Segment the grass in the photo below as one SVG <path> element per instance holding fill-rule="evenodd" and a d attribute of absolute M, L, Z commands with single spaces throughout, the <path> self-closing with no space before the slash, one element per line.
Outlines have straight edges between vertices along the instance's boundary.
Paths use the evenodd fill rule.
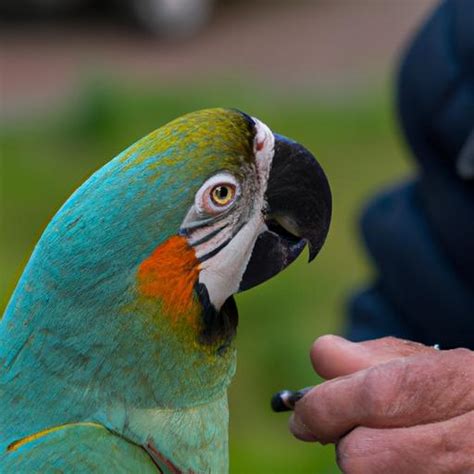
<path fill-rule="evenodd" d="M 299 388 L 319 382 L 308 362 L 308 350 L 315 337 L 328 332 L 342 332 L 345 302 L 348 295 L 370 278 L 370 265 L 357 238 L 356 220 L 362 205 L 375 191 L 405 175 L 408 169 L 397 135 L 388 93 L 380 92 L 334 100 L 323 100 L 315 96 L 287 98 L 260 90 L 244 90 L 237 84 L 215 87 L 196 86 L 192 89 L 141 91 L 108 85 L 95 84 L 88 88 L 76 103 L 67 109 L 36 120 L 0 126 L 2 165 L 2 213 L 0 302 L 5 306 L 34 245 L 48 221 L 71 192 L 95 170 L 128 145 L 154 128 L 187 111 L 210 106 L 227 106 L 238 107 L 266 122 L 271 128 L 304 144 L 315 153 L 328 175 L 334 199 L 333 221 L 327 243 L 314 263 L 308 266 L 302 258 L 278 277 L 237 297 L 240 312 L 238 373 L 230 391 L 231 423 L 231 473 L 338 473 L 334 460 L 334 448 L 297 442 L 287 433 L 287 416 L 270 413 L 269 404 L 270 395 L 281 388 Z"/>

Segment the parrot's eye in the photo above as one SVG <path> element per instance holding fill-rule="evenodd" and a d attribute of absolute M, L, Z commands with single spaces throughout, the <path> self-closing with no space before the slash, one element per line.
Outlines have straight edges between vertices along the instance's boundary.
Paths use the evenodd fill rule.
<path fill-rule="evenodd" d="M 231 201 L 232 201 L 235 195 L 235 186 L 228 184 L 219 184 L 212 189 L 210 196 L 213 202 L 217 206 L 223 206 L 227 205 Z"/>
<path fill-rule="evenodd" d="M 197 209 L 202 213 L 213 215 L 220 213 L 227 209 L 234 203 L 240 192 L 239 182 L 231 175 L 227 173 L 219 173 L 208 180 L 203 184 L 197 193 L 195 201 Z"/>

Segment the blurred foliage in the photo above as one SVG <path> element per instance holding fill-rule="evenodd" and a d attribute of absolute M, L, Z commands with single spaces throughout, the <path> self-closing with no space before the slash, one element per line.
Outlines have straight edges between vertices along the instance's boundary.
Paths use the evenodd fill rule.
<path fill-rule="evenodd" d="M 308 348 L 319 334 L 342 331 L 345 301 L 351 292 L 369 278 L 370 268 L 358 239 L 355 222 L 364 201 L 378 189 L 406 174 L 408 168 L 397 136 L 389 94 L 380 91 L 354 96 L 347 94 L 324 99 L 316 96 L 287 97 L 264 90 L 242 90 L 241 84 L 183 87 L 138 91 L 103 83 L 93 83 L 69 109 L 34 120 L 0 126 L 2 162 L 2 201 L 1 264 L 4 270 L 0 275 L 1 303 L 5 306 L 32 249 L 46 224 L 66 198 L 95 170 L 131 143 L 158 126 L 183 113 L 196 109 L 215 106 L 237 107 L 260 118 L 273 129 L 302 143 L 315 153 L 327 173 L 332 188 L 334 205 L 332 225 L 327 243 L 314 263 L 308 266 L 302 258 L 282 274 L 268 282 L 237 297 L 240 312 L 238 373 L 230 391 L 231 425 L 231 473 L 338 473 L 334 460 L 334 448 L 296 442 L 287 431 L 287 416 L 272 413 L 269 408 L 270 395 L 283 388 L 299 388 L 319 382 L 308 362 Z"/>

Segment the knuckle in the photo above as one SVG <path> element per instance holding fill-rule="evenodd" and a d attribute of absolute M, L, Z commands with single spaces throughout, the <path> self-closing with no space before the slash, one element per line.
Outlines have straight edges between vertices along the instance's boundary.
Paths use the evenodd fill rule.
<path fill-rule="evenodd" d="M 386 380 L 387 378 L 380 367 L 376 366 L 367 371 L 361 392 L 362 399 L 360 400 L 361 406 L 366 408 L 366 415 L 369 417 L 378 419 L 384 416 L 388 406 L 393 398 L 391 391 L 391 382 Z"/>
<path fill-rule="evenodd" d="M 445 380 L 451 384 L 460 379 L 464 379 L 463 386 L 467 380 L 471 380 L 471 388 L 474 381 L 474 351 L 464 348 L 457 348 L 446 351 L 442 351 L 439 353 L 439 357 L 438 373 L 441 369 L 445 375 Z"/>
<path fill-rule="evenodd" d="M 426 346 L 418 342 L 402 339 L 396 338 L 392 336 L 388 336 L 380 339 L 382 345 L 386 351 L 394 356 L 405 357 L 416 354 L 423 353 L 429 350 Z"/>
<path fill-rule="evenodd" d="M 457 348 L 446 352 L 447 354 L 451 354 L 453 356 L 457 358 L 470 360 L 474 360 L 474 352 L 468 349 L 464 348 Z"/>
<path fill-rule="evenodd" d="M 364 428 L 357 428 L 339 441 L 336 446 L 336 460 L 339 467 L 343 473 L 349 474 L 370 473 L 374 471 L 371 468 L 370 453 L 367 453 L 368 444 L 364 438 Z"/>
<path fill-rule="evenodd" d="M 337 463 L 344 474 L 370 474 L 412 472 L 403 467 L 403 458 L 401 458 L 400 453 L 396 448 L 387 444 L 383 436 L 376 430 L 363 427 L 358 427 L 340 440 L 336 447 L 336 457 Z"/>
<path fill-rule="evenodd" d="M 360 400 L 361 406 L 365 408 L 367 417 L 376 422 L 381 420 L 388 421 L 399 416 L 405 405 L 403 400 L 410 385 L 413 377 L 411 373 L 409 364 L 407 364 L 405 359 L 399 359 L 388 364 L 384 364 L 370 368 L 366 373 Z"/>
<path fill-rule="evenodd" d="M 379 339 L 386 345 L 397 345 L 400 343 L 400 339 L 398 339 L 392 336 L 386 336 Z"/>
<path fill-rule="evenodd" d="M 354 447 L 353 436 L 350 434 L 345 437 L 337 444 L 336 449 L 336 458 L 337 464 L 343 473 L 353 474 L 351 473 L 363 472 L 362 470 L 358 471 L 360 467 L 360 462 L 354 454 Z"/>

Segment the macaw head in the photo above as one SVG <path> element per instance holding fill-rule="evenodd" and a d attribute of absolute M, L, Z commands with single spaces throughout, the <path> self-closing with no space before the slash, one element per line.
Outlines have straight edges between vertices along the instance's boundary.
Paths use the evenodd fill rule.
<path fill-rule="evenodd" d="M 326 238 L 331 214 L 331 195 L 326 177 L 314 157 L 301 145 L 274 133 L 262 122 L 236 110 L 212 109 L 195 112 L 178 118 L 137 142 L 99 170 L 77 190 L 52 220 L 38 244 L 7 312 L 24 312 L 37 324 L 51 327 L 52 332 L 62 331 L 61 338 L 78 339 L 77 345 L 85 344 L 77 335 L 85 331 L 91 339 L 93 327 L 98 341 L 110 336 L 114 321 L 129 325 L 137 318 L 116 316 L 127 312 L 150 313 L 149 319 L 155 322 L 164 317 L 172 324 L 192 326 L 198 343 L 207 346 L 228 341 L 235 332 L 237 313 L 232 295 L 269 279 L 290 264 L 308 245 L 310 261 L 316 256 Z"/>
<path fill-rule="evenodd" d="M 201 111 L 184 116 L 164 127 L 165 135 L 160 140 L 168 149 L 157 158 L 150 157 L 149 166 L 160 168 L 156 176 L 162 178 L 167 165 L 173 174 L 167 178 L 176 182 L 179 176 L 179 193 L 166 194 L 166 189 L 157 186 L 156 206 L 170 206 L 177 217 L 169 235 L 138 267 L 138 290 L 147 297 L 162 297 L 168 310 L 176 313 L 188 311 L 192 291 L 198 299 L 203 310 L 200 340 L 205 343 L 232 336 L 237 322 L 237 311 L 232 295 L 252 287 L 272 277 L 294 261 L 307 244 L 309 251 L 309 261 L 314 258 L 322 246 L 328 231 L 331 212 L 331 195 L 326 177 L 314 157 L 301 145 L 274 133 L 261 121 L 235 110 L 214 109 Z M 130 160 L 144 161 L 142 152 Z"/>

